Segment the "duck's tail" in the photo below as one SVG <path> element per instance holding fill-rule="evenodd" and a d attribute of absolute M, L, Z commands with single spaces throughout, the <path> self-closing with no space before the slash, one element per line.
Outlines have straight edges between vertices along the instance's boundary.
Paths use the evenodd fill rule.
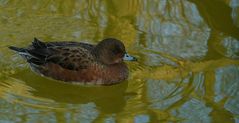
<path fill-rule="evenodd" d="M 36 38 L 35 37 L 32 43 L 32 48 L 35 49 L 43 48 L 47 48 L 46 44 L 38 39 Z M 20 48 L 13 46 L 9 46 L 8 48 L 15 51 L 19 53 L 27 53 L 28 51 L 28 49 L 24 48 Z"/>
<path fill-rule="evenodd" d="M 22 48 L 20 48 L 13 46 L 9 46 L 8 48 L 17 52 L 19 53 L 23 52 L 22 53 L 26 52 L 26 49 Z"/>
<path fill-rule="evenodd" d="M 26 48 L 21 48 L 13 46 L 9 46 L 8 48 L 14 51 L 15 51 L 26 60 L 27 60 L 28 63 L 38 65 L 44 64 L 46 61 L 47 56 L 49 56 L 51 52 L 49 52 L 45 43 L 43 42 L 42 42 L 36 38 L 35 37 L 32 43 L 33 44 Z"/>
<path fill-rule="evenodd" d="M 27 50 L 28 49 L 23 48 L 19 48 L 14 46 L 9 46 L 8 48 L 12 50 L 17 52 L 17 53 L 25 58 L 30 55 Z"/>
<path fill-rule="evenodd" d="M 25 59 L 28 61 L 32 56 L 30 55 L 32 54 L 29 54 L 28 50 L 24 48 L 20 48 L 13 46 L 9 46 L 8 48 L 14 51 L 15 51 Z"/>

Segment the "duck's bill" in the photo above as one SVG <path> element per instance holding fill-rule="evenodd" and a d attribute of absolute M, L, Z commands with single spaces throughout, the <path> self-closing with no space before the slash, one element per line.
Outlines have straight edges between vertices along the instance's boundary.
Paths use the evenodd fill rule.
<path fill-rule="evenodd" d="M 131 56 L 130 55 L 126 53 L 123 58 L 124 61 L 137 61 L 137 59 L 135 57 Z"/>

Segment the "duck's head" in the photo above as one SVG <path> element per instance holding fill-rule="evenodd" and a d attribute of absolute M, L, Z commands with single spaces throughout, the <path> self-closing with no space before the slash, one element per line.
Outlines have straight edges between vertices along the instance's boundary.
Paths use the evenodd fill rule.
<path fill-rule="evenodd" d="M 137 61 L 137 59 L 135 57 L 131 56 L 126 52 L 124 44 L 119 40 L 112 38 L 108 38 L 103 40 L 97 44 L 94 50 L 94 53 L 96 57 L 101 63 L 109 65 L 113 64 L 122 63 L 124 61 Z"/>

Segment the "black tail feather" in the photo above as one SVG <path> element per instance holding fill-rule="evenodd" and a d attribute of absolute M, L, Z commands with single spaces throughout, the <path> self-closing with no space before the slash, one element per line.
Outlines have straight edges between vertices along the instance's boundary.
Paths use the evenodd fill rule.
<path fill-rule="evenodd" d="M 32 46 L 37 49 L 44 48 L 46 48 L 47 47 L 45 43 L 36 38 L 35 37 L 32 43 Z"/>
<path fill-rule="evenodd" d="M 35 65 L 40 65 L 44 63 L 44 60 L 41 60 L 45 58 L 43 55 L 42 57 L 40 53 L 39 55 L 35 50 L 30 50 L 22 48 L 15 47 L 13 46 L 9 46 L 9 49 L 13 50 L 19 53 L 19 55 L 20 55 L 25 59 L 26 59 L 28 63 L 37 64 Z"/>
<path fill-rule="evenodd" d="M 30 63 L 37 65 L 41 65 L 45 63 L 44 61 L 36 58 L 30 58 L 32 59 L 27 59 L 27 62 Z"/>
<path fill-rule="evenodd" d="M 22 48 L 15 47 L 13 46 L 9 46 L 8 48 L 17 52 L 26 52 L 26 49 Z"/>
<path fill-rule="evenodd" d="M 32 46 L 30 46 L 27 48 L 20 48 L 13 46 L 9 46 L 8 48 L 14 51 L 19 52 L 17 53 L 23 57 L 23 58 L 27 60 L 27 62 L 32 64 L 39 65 L 44 64 L 45 62 L 46 57 L 51 53 L 47 50 L 47 47 L 45 43 L 43 42 L 42 42 L 36 38 L 35 37 L 32 43 Z"/>

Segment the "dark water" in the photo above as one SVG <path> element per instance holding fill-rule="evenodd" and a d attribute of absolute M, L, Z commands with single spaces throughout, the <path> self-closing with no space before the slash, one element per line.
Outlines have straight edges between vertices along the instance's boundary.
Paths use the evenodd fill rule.
<path fill-rule="evenodd" d="M 239 0 L 132 0 L 54 0 L 0 0 L 0 119 L 0 123 L 24 122 L 35 123 L 47 122 L 51 123 L 58 122 L 64 122 L 68 123 L 77 122 L 85 123 L 94 122 L 112 123 L 116 122 L 129 123 L 143 123 L 150 122 L 154 123 L 165 122 L 206 123 L 212 122 L 217 123 L 230 123 L 239 122 L 239 4 Z M 130 69 L 130 76 L 128 80 L 118 85 L 104 87 L 98 86 L 87 86 L 66 84 L 39 76 L 32 72 L 26 62 L 7 48 L 8 45 L 25 46 L 31 43 L 33 36 L 46 41 L 69 40 L 95 43 L 107 37 L 113 37 L 122 40 L 125 44 L 128 51 L 140 60 L 136 63 L 127 63 Z"/>

